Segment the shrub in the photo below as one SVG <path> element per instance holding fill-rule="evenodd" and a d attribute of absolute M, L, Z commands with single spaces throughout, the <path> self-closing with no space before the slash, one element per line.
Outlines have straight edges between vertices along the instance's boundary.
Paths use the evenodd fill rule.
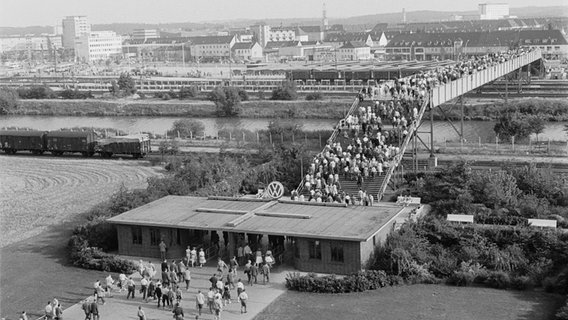
<path fill-rule="evenodd" d="M 237 116 L 241 112 L 240 103 L 242 99 L 238 89 L 234 87 L 218 86 L 209 93 L 209 100 L 215 103 L 216 108 L 216 112 L 218 116 L 231 117 Z"/>
<path fill-rule="evenodd" d="M 295 100 L 297 99 L 297 95 L 296 88 L 294 83 L 290 81 L 286 81 L 279 87 L 273 90 L 271 100 Z"/>
<path fill-rule="evenodd" d="M 191 87 L 182 87 L 180 90 L 178 95 L 180 100 L 184 100 L 183 99 L 196 97 L 198 95 L 198 91 L 197 87 L 193 86 L 189 86 Z"/>
<path fill-rule="evenodd" d="M 305 99 L 309 101 L 318 100 L 322 100 L 323 98 L 323 97 L 320 92 L 315 92 L 313 93 L 309 93 L 306 97 Z"/>
<path fill-rule="evenodd" d="M 470 272 L 460 271 L 454 271 L 452 275 L 450 275 L 447 279 L 447 283 L 452 285 L 461 286 L 468 286 L 472 284 L 474 282 L 475 278 L 474 274 Z"/>
<path fill-rule="evenodd" d="M 530 277 L 526 276 L 517 276 L 512 279 L 511 284 L 511 288 L 518 290 L 524 290 L 531 289 L 534 285 L 534 283 Z"/>
<path fill-rule="evenodd" d="M 78 235 L 73 235 L 69 242 L 68 246 L 71 261 L 75 266 L 87 269 L 99 270 L 104 271 L 122 273 L 132 273 L 136 268 L 135 264 L 131 261 L 124 259 L 105 253 L 97 247 L 89 247 L 87 241 L 83 239 Z"/>
<path fill-rule="evenodd" d="M 402 283 L 402 278 L 398 277 L 389 277 L 384 271 L 370 270 L 366 270 L 345 276 L 344 278 L 338 278 L 334 275 L 318 276 L 312 273 L 303 276 L 298 273 L 288 273 L 286 277 L 286 286 L 288 289 L 303 292 L 328 293 L 337 293 L 360 292 L 369 290 L 373 290 L 384 287 L 388 285 L 396 285 Z"/>
<path fill-rule="evenodd" d="M 43 86 L 33 86 L 29 88 L 20 88 L 17 90 L 18 96 L 22 99 L 51 99 L 56 97 L 56 95 L 49 87 Z"/>
<path fill-rule="evenodd" d="M 507 273 L 503 271 L 493 271 L 491 272 L 490 272 L 485 282 L 486 285 L 493 288 L 502 289 L 506 289 L 510 287 L 511 285 L 511 281 L 508 273 Z"/>
<path fill-rule="evenodd" d="M 565 303 L 564 306 L 559 309 L 555 316 L 557 320 L 568 320 L 568 295 Z"/>

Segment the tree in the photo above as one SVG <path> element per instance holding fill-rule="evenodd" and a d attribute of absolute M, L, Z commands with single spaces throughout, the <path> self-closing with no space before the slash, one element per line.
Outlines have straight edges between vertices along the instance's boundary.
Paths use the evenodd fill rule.
<path fill-rule="evenodd" d="M 172 131 L 174 135 L 180 135 L 180 137 L 198 136 L 202 136 L 204 134 L 205 128 L 204 124 L 200 121 L 191 119 L 183 119 L 177 120 L 173 123 Z"/>
<path fill-rule="evenodd" d="M 0 113 L 5 113 L 12 109 L 16 109 L 17 107 L 19 98 L 18 94 L 15 90 L 7 88 L 0 88 Z"/>
<path fill-rule="evenodd" d="M 533 133 L 538 135 L 540 133 L 544 130 L 544 120 L 540 117 L 536 115 L 532 115 L 512 113 L 508 113 L 501 116 L 494 128 L 494 130 L 502 140 L 509 141 L 513 137 L 519 140 L 528 138 Z"/>
<path fill-rule="evenodd" d="M 182 100 L 188 98 L 196 97 L 198 93 L 197 87 L 193 86 L 189 86 L 191 87 L 182 87 L 179 92 L 179 99 Z"/>
<path fill-rule="evenodd" d="M 271 99 L 274 100 L 295 100 L 297 99 L 297 95 L 296 88 L 294 82 L 290 81 L 285 81 L 281 86 L 273 90 Z"/>
<path fill-rule="evenodd" d="M 135 80 L 131 77 L 129 73 L 122 73 L 117 81 L 118 89 L 123 92 L 127 95 L 131 95 L 137 92 Z"/>
<path fill-rule="evenodd" d="M 214 102 L 216 106 L 216 112 L 218 116 L 231 117 L 236 116 L 241 112 L 240 108 L 241 96 L 238 89 L 234 87 L 218 86 L 209 93 L 209 100 Z"/>

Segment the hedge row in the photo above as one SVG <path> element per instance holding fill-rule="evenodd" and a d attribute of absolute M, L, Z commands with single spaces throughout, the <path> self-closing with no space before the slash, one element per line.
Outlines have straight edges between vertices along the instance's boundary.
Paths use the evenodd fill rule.
<path fill-rule="evenodd" d="M 373 290 L 387 286 L 401 285 L 404 281 L 401 277 L 394 275 L 387 275 L 383 270 L 366 270 L 339 278 L 333 275 L 318 276 L 312 273 L 305 275 L 298 273 L 288 273 L 286 277 L 286 286 L 288 289 L 303 292 L 328 293 L 338 293 L 361 292 L 369 290 Z"/>
<path fill-rule="evenodd" d="M 112 272 L 129 274 L 135 272 L 136 266 L 132 261 L 120 258 L 104 252 L 100 249 L 96 247 L 90 247 L 87 241 L 83 239 L 80 235 L 73 235 L 70 240 L 68 246 L 69 246 L 70 258 L 74 266 L 89 269 Z"/>

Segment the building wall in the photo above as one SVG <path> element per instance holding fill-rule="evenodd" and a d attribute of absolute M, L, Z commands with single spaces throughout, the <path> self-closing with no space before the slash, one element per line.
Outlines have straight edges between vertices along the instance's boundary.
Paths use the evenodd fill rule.
<path fill-rule="evenodd" d="M 90 62 L 104 60 L 118 56 L 122 56 L 122 37 L 111 31 L 100 31 L 98 32 L 93 32 L 87 35 L 83 35 L 76 40 L 76 54 L 79 59 Z"/>
<path fill-rule="evenodd" d="M 63 41 L 63 45 L 65 49 L 75 49 L 75 44 L 76 38 L 91 32 L 91 27 L 88 22 L 87 17 L 83 16 L 71 16 L 65 17 L 62 21 L 62 26 L 63 36 L 62 34 Z"/>
<path fill-rule="evenodd" d="M 179 258 L 185 256 L 185 250 L 190 243 L 190 234 L 188 230 L 180 229 L 158 228 L 140 227 L 142 232 L 142 244 L 134 244 L 133 241 L 132 226 L 122 225 L 117 225 L 118 247 L 118 254 L 123 255 L 136 256 L 154 258 L 160 258 L 160 253 L 158 245 L 162 237 L 167 246 L 167 258 Z M 151 243 L 151 229 L 156 229 L 159 233 L 156 245 Z M 177 242 L 177 235 L 178 229 L 180 233 L 179 244 Z"/>
<path fill-rule="evenodd" d="M 361 259 L 359 242 L 349 241 L 344 241 L 318 240 L 321 244 L 321 259 L 309 259 L 309 241 L 316 239 L 298 238 L 296 240 L 297 251 L 300 257 L 295 257 L 295 266 L 298 270 L 306 272 L 328 273 L 335 274 L 347 274 L 359 271 L 361 268 Z M 339 244 L 343 246 L 344 262 L 331 262 L 331 246 L 332 242 Z"/>

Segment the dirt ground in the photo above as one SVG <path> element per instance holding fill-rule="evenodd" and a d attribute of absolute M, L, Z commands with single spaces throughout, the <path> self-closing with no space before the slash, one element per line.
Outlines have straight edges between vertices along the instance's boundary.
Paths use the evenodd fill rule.
<path fill-rule="evenodd" d="M 57 158 L 48 156 L 36 157 L 26 155 L 14 156 L 0 155 L 0 249 L 0 316 L 15 320 L 23 309 L 33 316 L 38 315 L 48 300 L 57 297 L 65 308 L 77 302 L 91 293 L 92 284 L 95 280 L 104 278 L 103 273 L 75 268 L 67 264 L 65 246 L 80 214 L 109 197 L 113 193 L 123 184 L 128 188 L 144 188 L 148 177 L 159 175 L 161 170 L 157 167 L 151 167 L 144 161 L 71 158 Z"/>
<path fill-rule="evenodd" d="M 553 320 L 556 311 L 562 303 L 564 298 L 559 295 L 548 294 L 537 291 L 529 291 L 525 292 L 472 287 L 457 287 L 441 285 L 410 285 L 412 286 L 389 287 L 363 293 L 343 294 L 335 295 L 302 293 L 288 290 L 253 320 L 322 319 L 338 319 L 365 320 L 369 319 L 394 320 L 406 319 L 411 320 L 444 320 L 448 319 L 475 320 L 530 320 Z"/>

